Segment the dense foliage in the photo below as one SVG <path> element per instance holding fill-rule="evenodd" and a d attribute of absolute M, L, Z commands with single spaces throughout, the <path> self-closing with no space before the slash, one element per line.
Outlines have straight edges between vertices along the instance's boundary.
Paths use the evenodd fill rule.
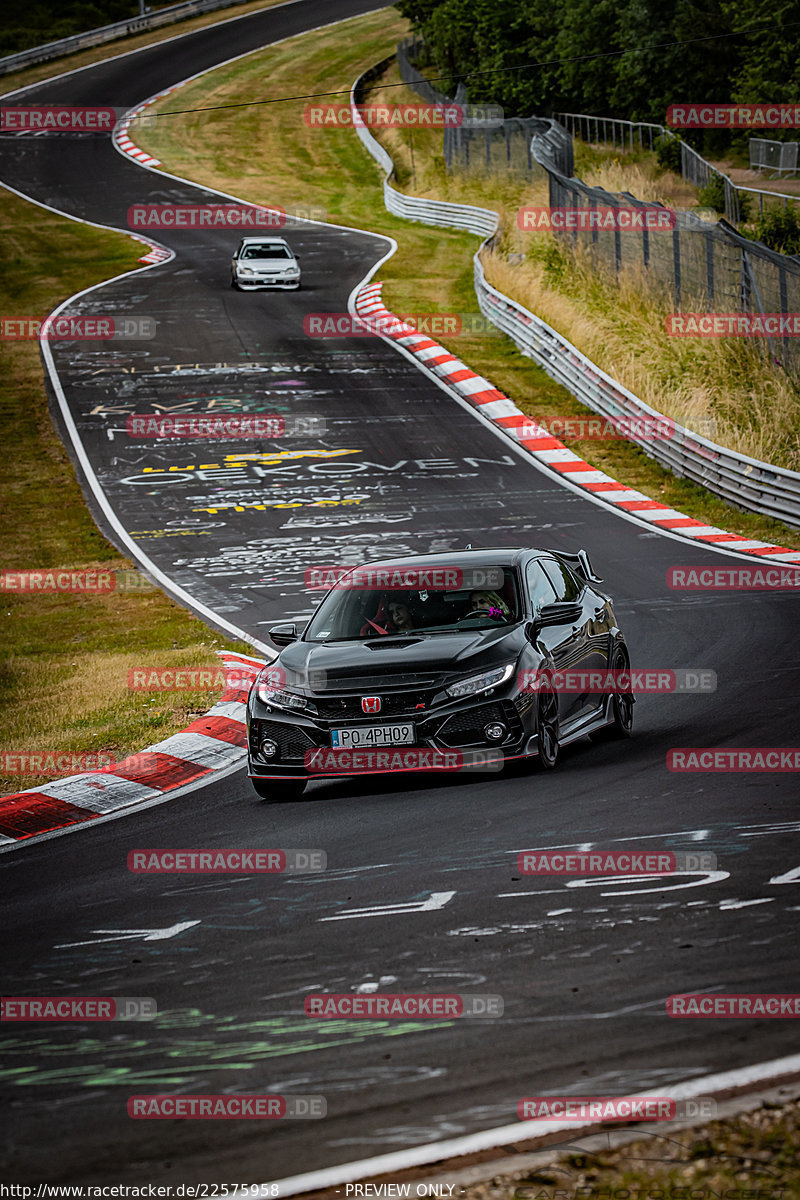
<path fill-rule="evenodd" d="M 398 7 L 425 41 L 430 64 L 441 74 L 458 75 L 484 71 L 466 80 L 470 100 L 499 102 L 510 115 L 570 111 L 663 123 L 669 103 L 741 101 L 798 103 L 800 95 L 800 0 L 571 0 L 559 5 L 549 0 L 398 0 Z M 727 36 L 754 27 L 756 31 L 734 37 Z"/>
<path fill-rule="evenodd" d="M 34 3 L 27 3 L 23 0 L 5 0 L 0 26 L 0 57 L 22 50 L 138 15 L 139 10 L 138 0 L 38 0 Z"/>

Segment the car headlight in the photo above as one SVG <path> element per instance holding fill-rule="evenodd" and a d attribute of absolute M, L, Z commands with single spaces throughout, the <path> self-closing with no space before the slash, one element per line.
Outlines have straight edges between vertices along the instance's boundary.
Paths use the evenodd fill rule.
<path fill-rule="evenodd" d="M 284 688 L 277 688 L 266 679 L 256 683 L 256 693 L 259 699 L 266 704 L 292 711 L 299 711 L 306 710 L 309 706 L 308 700 L 300 694 Z"/>
<path fill-rule="evenodd" d="M 252 268 L 246 267 L 239 267 L 238 269 L 241 274 L 251 275 L 255 273 Z"/>
<path fill-rule="evenodd" d="M 500 685 L 510 678 L 515 668 L 515 663 L 510 663 L 454 683 L 445 689 L 447 694 L 453 698 L 463 698 Z"/>

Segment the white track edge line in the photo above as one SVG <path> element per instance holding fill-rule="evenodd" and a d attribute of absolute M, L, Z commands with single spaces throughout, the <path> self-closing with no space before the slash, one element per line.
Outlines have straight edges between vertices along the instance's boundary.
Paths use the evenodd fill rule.
<path fill-rule="evenodd" d="M 537 1121 L 523 1121 L 479 1132 L 339 1165 L 270 1182 L 279 1186 L 278 1196 L 282 1197 L 331 1187 L 358 1179 L 402 1171 L 412 1167 L 439 1162 L 444 1159 L 464 1156 L 485 1149 L 508 1145 L 551 1133 L 586 1128 L 586 1121 Z M 800 1053 L 782 1058 L 697 1078 L 655 1091 L 636 1093 L 643 1095 L 667 1095 L 676 1099 L 686 1099 L 706 1095 L 710 1092 L 746 1086 L 800 1071 Z"/>
<path fill-rule="evenodd" d="M 444 392 L 489 429 L 527 463 L 533 466 L 554 485 L 563 487 L 609 513 L 629 522 L 650 533 L 676 541 L 687 547 L 701 548 L 749 562 L 769 560 L 762 557 L 731 549 L 725 549 L 722 544 L 703 542 L 644 521 L 633 512 L 629 512 L 601 499 L 599 495 L 572 482 L 568 477 L 557 474 L 527 451 L 507 430 L 482 413 L 480 408 L 471 404 L 443 379 L 437 375 L 405 347 L 379 331 L 378 336 L 391 345 L 424 373 Z M 355 306 L 350 308 L 353 292 L 347 304 L 352 315 L 359 316 Z"/>

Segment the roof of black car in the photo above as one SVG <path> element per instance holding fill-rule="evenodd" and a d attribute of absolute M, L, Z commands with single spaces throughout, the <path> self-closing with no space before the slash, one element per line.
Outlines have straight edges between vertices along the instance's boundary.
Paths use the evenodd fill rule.
<path fill-rule="evenodd" d="M 495 548 L 478 548 L 470 550 L 464 549 L 406 556 L 370 561 L 361 565 L 371 568 L 386 568 L 407 566 L 411 564 L 423 567 L 452 566 L 457 568 L 468 566 L 498 565 L 501 559 L 511 565 L 517 565 L 522 558 L 532 554 L 546 554 L 552 552 L 532 547 L 499 547 Z"/>

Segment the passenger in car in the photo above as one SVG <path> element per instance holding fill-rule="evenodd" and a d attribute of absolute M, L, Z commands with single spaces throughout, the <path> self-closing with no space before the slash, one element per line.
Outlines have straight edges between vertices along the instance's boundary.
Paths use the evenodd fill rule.
<path fill-rule="evenodd" d="M 391 598 L 387 605 L 392 626 L 394 632 L 404 632 L 416 629 L 418 625 L 407 600 L 396 598 Z"/>

